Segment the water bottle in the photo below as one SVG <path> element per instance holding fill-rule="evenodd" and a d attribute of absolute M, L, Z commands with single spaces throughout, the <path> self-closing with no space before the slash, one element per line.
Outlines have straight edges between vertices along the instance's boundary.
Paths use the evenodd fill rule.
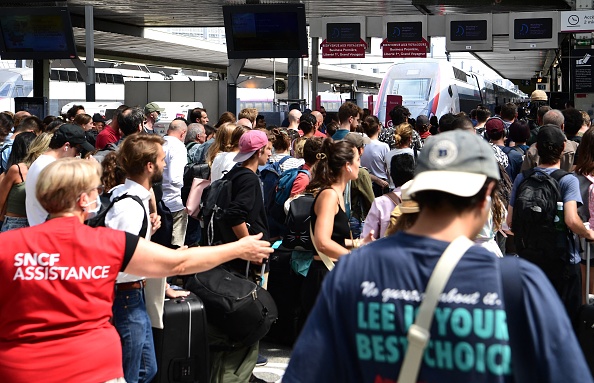
<path fill-rule="evenodd" d="M 565 249 L 567 247 L 566 224 L 565 226 L 564 217 L 563 202 L 557 202 L 557 211 L 554 220 L 554 224 L 557 235 L 557 248 L 561 249 Z"/>
<path fill-rule="evenodd" d="M 563 202 L 557 202 L 557 210 L 556 215 L 554 219 L 554 223 L 555 227 L 558 232 L 564 232 L 565 230 L 564 213 L 564 209 Z"/>

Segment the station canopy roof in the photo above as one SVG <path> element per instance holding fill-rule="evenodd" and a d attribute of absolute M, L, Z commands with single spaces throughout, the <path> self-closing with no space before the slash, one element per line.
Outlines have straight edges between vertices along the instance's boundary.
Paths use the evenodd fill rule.
<path fill-rule="evenodd" d="M 95 37 L 95 58 L 127 60 L 173 66 L 177 65 L 201 69 L 226 68 L 228 64 L 225 47 L 178 36 L 171 36 L 146 28 L 163 27 L 223 27 L 222 6 L 231 2 L 223 0 L 72 0 L 62 1 L 28 0 L 3 1 L 1 6 L 68 6 L 72 14 L 78 52 L 85 55 L 84 6 L 93 5 Z M 337 16 L 434 15 L 485 13 L 499 13 L 571 10 L 571 0 L 383 0 L 304 0 L 307 18 Z M 502 76 L 511 79 L 530 79 L 539 70 L 547 70 L 556 55 L 552 50 L 508 51 L 508 36 L 493 36 L 493 52 L 478 52 L 474 55 Z M 320 80 L 340 79 L 379 82 L 380 75 L 362 76 L 360 71 L 346 69 L 341 73 L 330 67 L 325 68 L 322 64 L 319 71 Z M 246 64 L 245 71 L 256 74 L 272 71 L 272 59 L 252 59 Z M 277 65 L 277 71 L 286 73 L 286 67 L 282 68 Z"/>

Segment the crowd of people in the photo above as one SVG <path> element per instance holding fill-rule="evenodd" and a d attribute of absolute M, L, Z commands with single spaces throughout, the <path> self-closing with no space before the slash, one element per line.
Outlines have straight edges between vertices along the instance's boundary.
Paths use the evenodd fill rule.
<path fill-rule="evenodd" d="M 50 381 L 151 382 L 157 370 L 151 327 L 163 328 L 163 299 L 188 295 L 166 276 L 185 276 L 223 264 L 231 271 L 244 274 L 266 287 L 269 269 L 261 264 L 276 247 L 291 251 L 291 267 L 301 280 L 296 303 L 300 333 L 284 382 L 340 381 L 396 381 L 408 347 L 406 337 L 432 272 L 448 244 L 461 235 L 473 241 L 447 283 L 430 334 L 432 339 L 419 372 L 419 381 L 506 381 L 528 371 L 540 377 L 534 381 L 592 381 L 572 327 L 584 302 L 585 240 L 594 240 L 594 233 L 582 223 L 594 219 L 590 212 L 590 186 L 594 181 L 594 135 L 588 114 L 569 107 L 561 111 L 549 108 L 545 92 L 533 92 L 528 114 L 510 102 L 492 110 L 480 105 L 470 113 L 412 117 L 404 105 L 390 111 L 391 125 L 386 127 L 370 111 L 346 101 L 336 113 L 291 108 L 281 126 L 271 125 L 253 108 L 223 113 L 213 126 L 204 107 L 171 122 L 164 137 L 154 134 L 153 126 L 163 110 L 153 101 L 142 108 L 121 105 L 110 121 L 99 115 L 89 116 L 82 105 L 73 107 L 64 118 L 39 119 L 23 111 L 0 114 L 0 134 L 6 138 L 0 152 L 0 209 L 3 252 L 0 273 L 8 283 L 0 302 L 1 317 L 0 322 L 0 375 L 11 381 L 39 380 L 44 371 L 53 371 Z M 526 186 L 535 174 L 554 179 L 567 241 L 550 253 L 525 227 Z M 259 382 L 253 367 L 267 363 L 257 344 L 218 349 L 211 354 L 211 382 Z M 188 214 L 188 197 L 195 177 L 211 183 L 228 180 L 229 202 L 210 224 L 204 215 Z M 514 264 L 521 282 L 521 319 L 512 316 L 503 297 L 507 295 L 501 279 L 502 259 L 514 254 L 531 261 Z M 232 342 L 210 322 L 218 345 Z M 103 227 L 85 226 L 106 209 Z M 525 353 L 534 357 L 518 365 L 517 355 Z M 518 327 L 527 338 L 517 341 Z"/>

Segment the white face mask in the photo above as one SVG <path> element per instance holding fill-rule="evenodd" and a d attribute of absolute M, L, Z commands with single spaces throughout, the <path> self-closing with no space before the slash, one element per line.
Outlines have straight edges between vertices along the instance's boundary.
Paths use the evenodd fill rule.
<path fill-rule="evenodd" d="M 492 198 L 490 196 L 486 196 L 486 203 L 485 208 L 484 206 L 485 211 L 490 211 L 492 206 Z"/>
<path fill-rule="evenodd" d="M 101 207 L 101 202 L 99 194 L 98 194 L 95 201 L 93 201 L 84 206 L 83 205 L 83 209 L 87 214 L 87 220 L 96 217 Z M 95 207 L 91 209 L 87 209 L 91 204 L 95 203 Z"/>

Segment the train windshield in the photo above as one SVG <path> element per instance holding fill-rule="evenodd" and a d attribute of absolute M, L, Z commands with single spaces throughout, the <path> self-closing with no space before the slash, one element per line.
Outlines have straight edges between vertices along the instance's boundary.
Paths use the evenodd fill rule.
<path fill-rule="evenodd" d="M 13 86 L 14 85 L 10 83 L 6 83 L 0 87 L 0 97 L 11 97 L 11 91 Z"/>
<path fill-rule="evenodd" d="M 419 101 L 421 100 L 426 101 L 429 99 L 430 83 L 430 79 L 426 78 L 419 79 L 397 79 L 393 80 L 390 94 L 401 95 L 403 100 L 412 101 Z"/>

